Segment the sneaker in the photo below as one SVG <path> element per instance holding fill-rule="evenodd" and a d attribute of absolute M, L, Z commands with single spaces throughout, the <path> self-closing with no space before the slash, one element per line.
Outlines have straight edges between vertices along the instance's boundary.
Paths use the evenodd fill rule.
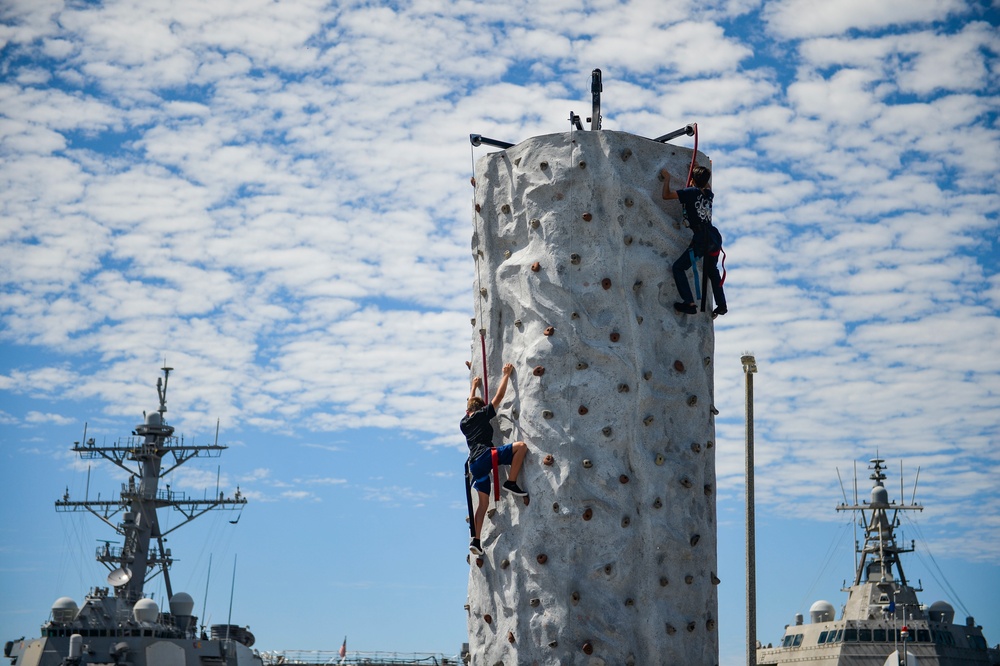
<path fill-rule="evenodd" d="M 477 556 L 482 555 L 484 551 L 481 546 L 480 539 L 476 538 L 472 538 L 470 544 L 469 549 L 471 553 Z"/>
<path fill-rule="evenodd" d="M 714 309 L 712 315 L 713 320 L 719 316 L 724 315 L 728 312 L 728 308 L 725 306 L 719 306 Z"/>
<path fill-rule="evenodd" d="M 508 491 L 515 495 L 520 496 L 527 496 L 528 493 L 522 489 L 513 481 L 508 480 L 503 484 L 503 488 Z"/>
<path fill-rule="evenodd" d="M 683 314 L 690 314 L 692 315 L 697 313 L 697 309 L 696 305 L 682 302 L 678 302 L 673 305 L 676 312 Z"/>

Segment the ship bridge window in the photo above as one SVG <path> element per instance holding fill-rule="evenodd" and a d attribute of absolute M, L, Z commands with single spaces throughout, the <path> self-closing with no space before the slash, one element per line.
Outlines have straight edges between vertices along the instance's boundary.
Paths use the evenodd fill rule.
<path fill-rule="evenodd" d="M 917 642 L 930 642 L 930 637 L 928 629 L 917 629 Z"/>
<path fill-rule="evenodd" d="M 886 629 L 882 628 L 878 628 L 873 630 L 873 640 L 876 642 L 886 642 L 887 638 L 887 633 Z"/>
<path fill-rule="evenodd" d="M 796 634 L 792 643 L 792 647 L 799 647 L 802 643 L 803 638 L 803 634 Z"/>
<path fill-rule="evenodd" d="M 869 628 L 860 628 L 858 631 L 858 640 L 861 642 L 870 642 L 872 639 L 872 630 Z"/>
<path fill-rule="evenodd" d="M 844 635 L 844 642 L 854 642 L 858 640 L 858 632 L 856 628 L 846 628 Z"/>
<path fill-rule="evenodd" d="M 838 629 L 836 633 L 835 637 L 831 638 L 828 642 L 840 642 L 842 638 L 843 634 L 843 629 Z"/>
<path fill-rule="evenodd" d="M 971 646 L 975 649 L 980 650 L 987 650 L 987 645 L 986 641 L 984 637 L 980 635 L 969 635 L 967 637 Z"/>
<path fill-rule="evenodd" d="M 818 644 L 822 644 L 826 642 L 828 635 L 831 632 L 826 631 L 822 631 L 818 639 Z"/>

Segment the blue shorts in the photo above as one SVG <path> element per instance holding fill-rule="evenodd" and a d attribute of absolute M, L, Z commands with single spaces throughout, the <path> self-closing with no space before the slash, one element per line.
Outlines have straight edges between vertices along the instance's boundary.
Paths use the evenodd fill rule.
<path fill-rule="evenodd" d="M 470 471 L 473 477 L 473 487 L 478 491 L 488 495 L 491 490 L 492 458 L 492 451 L 486 451 L 470 463 Z M 495 448 L 498 455 L 498 464 L 503 465 L 511 465 L 513 458 L 513 451 L 512 444 L 506 444 Z"/>

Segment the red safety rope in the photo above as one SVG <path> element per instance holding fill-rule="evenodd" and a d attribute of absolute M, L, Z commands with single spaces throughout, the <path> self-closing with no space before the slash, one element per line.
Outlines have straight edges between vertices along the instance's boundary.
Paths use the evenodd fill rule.
<path fill-rule="evenodd" d="M 698 148 L 698 134 L 697 123 L 693 123 L 692 125 L 694 132 L 694 147 L 687 180 L 686 187 L 692 186 L 692 178 L 693 170 L 696 164 L 696 160 Z"/>
<path fill-rule="evenodd" d="M 491 450 L 494 497 L 494 502 L 499 502 L 500 498 L 499 472 L 498 463 L 498 451 L 494 446 Z"/>

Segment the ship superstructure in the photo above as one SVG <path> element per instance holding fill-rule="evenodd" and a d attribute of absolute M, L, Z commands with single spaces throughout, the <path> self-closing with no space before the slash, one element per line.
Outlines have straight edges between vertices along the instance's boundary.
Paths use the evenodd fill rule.
<path fill-rule="evenodd" d="M 165 546 L 165 536 L 210 510 L 241 511 L 247 501 L 238 490 L 230 497 L 223 493 L 206 499 L 192 499 L 159 483 L 168 474 L 193 458 L 218 457 L 226 447 L 217 444 L 199 445 L 185 443 L 166 422 L 167 388 L 171 368 L 163 367 L 163 377 L 157 380 L 158 405 L 131 434 L 108 446 L 100 446 L 91 438 L 74 444 L 73 450 L 86 460 L 107 460 L 129 474 L 116 498 L 109 500 L 73 500 L 68 492 L 54 504 L 59 512 L 89 511 L 120 535 L 121 546 L 106 542 L 97 548 L 96 559 L 108 568 L 107 585 L 93 588 L 80 606 L 68 596 L 54 602 L 49 620 L 41 628 L 41 638 L 7 641 L 3 654 L 16 666 L 262 666 L 261 658 L 251 647 L 255 641 L 248 629 L 231 624 L 199 628 L 191 595 L 174 591 L 170 580 L 171 550 Z M 146 583 L 161 575 L 170 609 L 161 609 L 145 592 Z M 172 508 L 185 518 L 168 529 L 163 528 L 157 512 Z"/>
<path fill-rule="evenodd" d="M 858 550 L 858 562 L 853 584 L 843 590 L 849 595 L 838 620 L 832 603 L 819 600 L 811 606 L 809 624 L 799 614 L 794 624 L 786 627 L 782 640 L 777 646 L 757 649 L 757 665 L 774 666 L 793 663 L 799 666 L 881 666 L 903 664 L 915 666 L 994 666 L 1000 663 L 998 650 L 989 648 L 981 627 L 969 616 L 962 625 L 954 623 L 955 611 L 949 603 L 940 600 L 927 607 L 918 601 L 917 594 L 923 590 L 907 581 L 899 555 L 914 551 L 897 541 L 895 530 L 900 524 L 900 512 L 923 510 L 921 504 L 890 501 L 885 484 L 885 460 L 877 458 L 870 460 L 873 484 L 869 502 L 839 505 L 836 510 L 857 512 L 864 528 L 864 542 Z"/>

